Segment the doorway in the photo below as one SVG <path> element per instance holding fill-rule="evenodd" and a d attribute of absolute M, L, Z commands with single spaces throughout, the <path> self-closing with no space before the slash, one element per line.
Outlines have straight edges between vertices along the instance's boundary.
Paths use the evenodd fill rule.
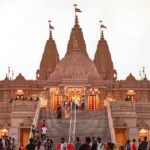
<path fill-rule="evenodd" d="M 20 131 L 20 144 L 23 144 L 24 146 L 28 143 L 30 132 L 30 128 L 21 128 Z"/>
<path fill-rule="evenodd" d="M 120 148 L 118 147 L 121 146 L 125 146 L 127 138 L 127 129 L 125 128 L 115 128 L 115 132 L 116 146 L 117 148 L 116 149 Z"/>

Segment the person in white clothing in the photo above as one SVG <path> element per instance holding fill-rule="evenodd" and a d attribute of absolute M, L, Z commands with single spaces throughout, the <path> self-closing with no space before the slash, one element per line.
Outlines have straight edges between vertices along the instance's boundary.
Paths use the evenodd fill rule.
<path fill-rule="evenodd" d="M 42 140 L 45 141 L 46 140 L 47 130 L 48 130 L 44 125 L 42 128 Z"/>
<path fill-rule="evenodd" d="M 98 137 L 97 140 L 97 142 L 92 145 L 91 150 L 104 150 L 105 148 L 104 142 L 103 144 L 101 141 L 101 137 Z"/>
<path fill-rule="evenodd" d="M 67 143 L 65 142 L 65 138 L 62 137 L 61 140 L 61 149 L 59 150 L 67 150 Z"/>

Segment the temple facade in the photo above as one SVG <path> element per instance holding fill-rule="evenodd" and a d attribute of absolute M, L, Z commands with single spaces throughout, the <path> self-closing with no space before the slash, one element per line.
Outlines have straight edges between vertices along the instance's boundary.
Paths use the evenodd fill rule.
<path fill-rule="evenodd" d="M 24 76 L 20 73 L 14 80 L 10 80 L 7 75 L 5 79 L 0 81 L 0 132 L 1 136 L 7 136 L 7 135 L 15 137 L 18 144 L 28 140 L 30 128 L 36 115 L 39 99 L 41 103 L 40 109 L 48 109 L 52 111 L 56 111 L 58 105 L 63 105 L 64 101 L 68 101 L 69 102 L 73 100 L 76 104 L 80 106 L 82 97 L 85 96 L 85 108 L 87 112 L 94 111 L 98 111 L 102 109 L 106 109 L 108 114 L 110 132 L 112 141 L 119 144 L 125 144 L 126 139 L 142 138 L 146 135 L 150 141 L 150 81 L 145 77 L 139 81 L 130 73 L 125 80 L 117 80 L 117 72 L 113 64 L 109 47 L 102 31 L 95 52 L 94 60 L 89 58 L 82 30 L 79 24 L 78 17 L 76 15 L 74 25 L 71 32 L 66 53 L 64 57 L 60 60 L 59 55 L 55 41 L 52 35 L 52 30 L 50 30 L 50 34 L 45 46 L 41 61 L 36 73 L 36 80 L 26 80 Z M 8 133 L 3 133 L 3 128 L 7 129 Z"/>

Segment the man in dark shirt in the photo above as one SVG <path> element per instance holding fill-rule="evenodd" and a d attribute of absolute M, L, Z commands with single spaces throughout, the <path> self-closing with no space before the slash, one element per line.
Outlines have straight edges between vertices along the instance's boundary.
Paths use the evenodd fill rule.
<path fill-rule="evenodd" d="M 140 146 L 141 150 L 147 150 L 148 145 L 147 138 L 148 137 L 144 137 L 144 141 L 142 141 Z"/>
<path fill-rule="evenodd" d="M 29 140 L 29 144 L 26 145 L 26 150 L 34 150 L 35 148 L 35 144 L 33 142 L 33 138 L 30 138 Z"/>
<path fill-rule="evenodd" d="M 0 137 L 0 150 L 4 150 L 2 139 Z"/>
<path fill-rule="evenodd" d="M 81 144 L 79 148 L 79 150 L 91 150 L 91 145 L 90 147 L 91 139 L 90 137 L 85 137 L 85 143 Z"/>

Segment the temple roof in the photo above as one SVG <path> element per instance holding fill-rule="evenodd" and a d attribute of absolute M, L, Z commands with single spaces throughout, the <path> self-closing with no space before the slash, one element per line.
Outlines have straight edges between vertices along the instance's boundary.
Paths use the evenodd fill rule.
<path fill-rule="evenodd" d="M 20 73 L 19 74 L 16 78 L 15 81 L 18 82 L 25 82 L 26 80 L 24 76 Z"/>
<path fill-rule="evenodd" d="M 60 61 L 56 67 L 55 71 L 50 75 L 50 80 L 55 80 L 70 79 L 83 79 L 94 80 L 98 80 L 100 79 L 100 75 L 98 73 L 96 68 L 94 64 L 89 58 L 87 55 L 85 55 L 78 50 L 74 50 L 73 52 L 67 55 Z"/>

